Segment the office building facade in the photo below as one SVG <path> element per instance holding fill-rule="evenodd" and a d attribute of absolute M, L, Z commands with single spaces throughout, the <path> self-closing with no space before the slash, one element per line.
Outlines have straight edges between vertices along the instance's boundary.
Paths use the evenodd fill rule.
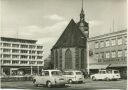
<path fill-rule="evenodd" d="M 114 69 L 118 69 L 120 71 L 121 75 L 125 75 L 126 77 L 127 69 L 127 30 L 122 30 L 120 31 L 119 31 L 107 34 L 101 35 L 95 37 L 89 38 L 88 42 L 89 50 L 89 65 L 90 71 L 95 71 L 97 69 L 107 68 Z"/>
<path fill-rule="evenodd" d="M 35 40 L 22 39 L 16 38 L 0 37 L 0 52 L 1 68 L 1 73 L 3 73 L 7 75 L 21 75 L 39 73 L 39 72 L 43 67 L 44 63 L 42 59 L 43 57 L 42 52 L 43 54 L 43 46 L 41 45 L 36 44 L 37 41 Z"/>

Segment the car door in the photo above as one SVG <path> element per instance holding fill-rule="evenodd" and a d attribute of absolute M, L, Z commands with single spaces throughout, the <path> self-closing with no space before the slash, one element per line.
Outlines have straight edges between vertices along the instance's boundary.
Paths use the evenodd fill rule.
<path fill-rule="evenodd" d="M 106 71 L 100 71 L 100 75 L 99 78 L 101 79 L 105 79 L 106 77 Z"/>
<path fill-rule="evenodd" d="M 44 79 L 43 79 L 45 76 L 41 74 L 41 76 L 40 74 L 37 78 L 37 83 L 39 84 L 43 84 Z"/>
<path fill-rule="evenodd" d="M 40 81 L 41 84 L 46 84 L 47 80 L 49 80 L 49 71 L 42 71 L 42 76 L 41 76 L 39 81 Z"/>
<path fill-rule="evenodd" d="M 69 72 L 69 75 L 67 76 L 68 80 L 70 79 L 74 81 L 75 79 L 75 73 L 73 72 Z"/>
<path fill-rule="evenodd" d="M 78 71 L 76 71 L 75 74 L 75 79 L 78 80 L 84 80 L 84 77 L 82 72 Z"/>
<path fill-rule="evenodd" d="M 71 80 L 69 79 L 73 80 L 74 74 L 74 73 L 69 71 L 65 71 L 63 76 L 65 77 L 66 81 Z"/>
<path fill-rule="evenodd" d="M 103 73 L 103 78 L 101 79 L 106 79 L 108 76 L 107 72 L 105 71 L 101 72 Z"/>
<path fill-rule="evenodd" d="M 103 77 L 102 71 L 98 71 L 100 72 L 97 74 L 96 73 L 97 79 L 102 79 Z"/>
<path fill-rule="evenodd" d="M 37 84 L 40 84 L 41 83 L 40 79 L 42 76 L 40 74 L 39 76 L 35 76 L 35 78 L 33 79 L 35 79 Z"/>

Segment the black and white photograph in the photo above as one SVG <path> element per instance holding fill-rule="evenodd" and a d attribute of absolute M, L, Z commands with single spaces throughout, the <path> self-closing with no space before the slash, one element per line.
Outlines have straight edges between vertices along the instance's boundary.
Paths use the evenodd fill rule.
<path fill-rule="evenodd" d="M 127 40 L 127 0 L 0 0 L 0 51 L 0 88 L 3 90 L 127 90 Z"/>

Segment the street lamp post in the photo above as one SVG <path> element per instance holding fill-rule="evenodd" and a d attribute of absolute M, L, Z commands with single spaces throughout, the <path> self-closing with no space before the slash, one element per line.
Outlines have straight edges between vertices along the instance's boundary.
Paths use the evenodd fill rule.
<path fill-rule="evenodd" d="M 32 74 L 32 64 L 31 66 L 31 76 Z"/>
<path fill-rule="evenodd" d="M 39 76 L 39 64 L 37 67 L 38 71 L 37 69 L 37 73 Z"/>

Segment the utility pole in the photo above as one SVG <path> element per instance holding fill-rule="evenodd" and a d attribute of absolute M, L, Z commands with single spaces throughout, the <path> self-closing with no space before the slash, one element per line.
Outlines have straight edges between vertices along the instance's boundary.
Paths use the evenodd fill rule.
<path fill-rule="evenodd" d="M 19 30 L 17 29 L 16 36 L 17 40 L 19 37 Z"/>
<path fill-rule="evenodd" d="M 114 32 L 115 28 L 114 26 L 115 22 L 114 24 L 114 19 L 113 17 L 113 22 L 112 27 L 113 25 L 113 31 L 111 32 Z"/>
<path fill-rule="evenodd" d="M 37 67 L 37 75 L 39 75 L 39 64 Z"/>
<path fill-rule="evenodd" d="M 32 64 L 31 66 L 31 76 L 32 74 Z"/>
<path fill-rule="evenodd" d="M 18 24 L 18 29 L 16 31 L 16 37 L 18 40 L 19 36 L 19 26 Z"/>

